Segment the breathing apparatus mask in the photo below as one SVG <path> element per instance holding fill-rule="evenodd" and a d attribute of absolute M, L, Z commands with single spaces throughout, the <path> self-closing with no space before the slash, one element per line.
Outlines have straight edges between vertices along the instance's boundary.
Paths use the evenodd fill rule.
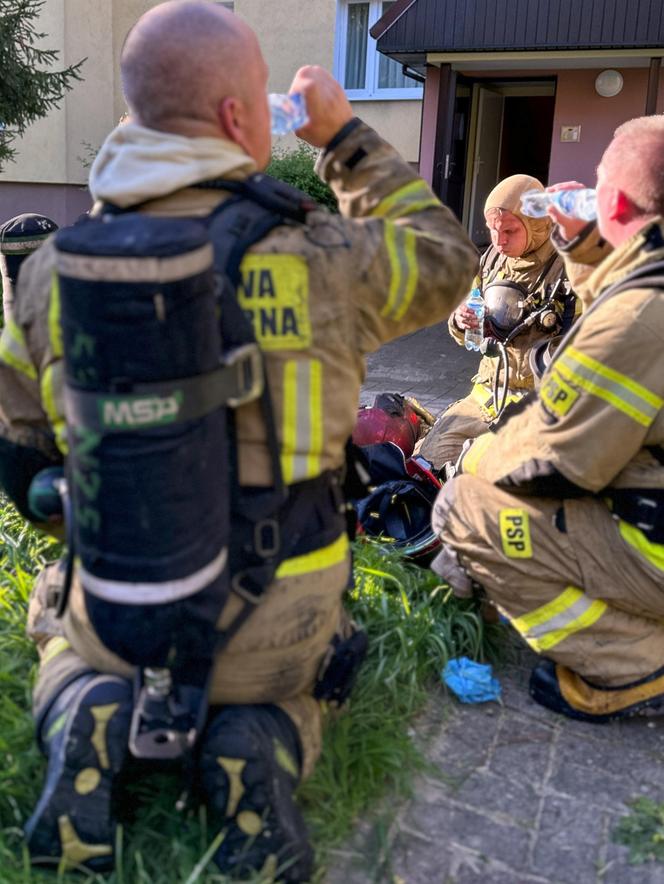
<path fill-rule="evenodd" d="M 567 296 L 559 280 L 547 294 L 537 290 L 529 294 L 526 288 L 519 283 L 507 280 L 501 280 L 488 283 L 483 292 L 485 307 L 485 325 L 487 336 L 506 343 L 514 339 L 521 331 L 535 323 L 542 332 L 548 335 L 560 330 L 563 322 L 564 306 Z"/>

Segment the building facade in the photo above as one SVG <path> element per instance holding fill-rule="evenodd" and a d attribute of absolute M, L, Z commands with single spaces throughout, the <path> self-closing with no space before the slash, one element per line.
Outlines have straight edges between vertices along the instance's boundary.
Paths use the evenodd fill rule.
<path fill-rule="evenodd" d="M 83 81 L 75 83 L 59 108 L 31 126 L 22 139 L 16 140 L 17 158 L 0 172 L 0 221 L 26 211 L 43 213 L 60 224 L 69 223 L 91 205 L 86 186 L 88 169 L 98 147 L 126 110 L 118 73 L 119 56 L 126 33 L 140 15 L 160 0 L 49 0 L 43 6 L 38 28 L 48 35 L 43 45 L 58 50 L 62 66 L 87 58 L 82 71 Z M 344 83 L 358 113 L 395 145 L 410 162 L 417 163 L 420 150 L 419 142 L 423 84 L 404 76 L 401 65 L 378 54 L 369 30 L 395 4 L 381 0 L 305 0 L 306 11 L 301 0 L 236 0 L 224 3 L 249 23 L 258 34 L 270 69 L 269 91 L 287 92 L 294 73 L 301 65 L 313 63 L 329 68 Z M 294 139 L 284 141 L 283 147 L 293 146 Z"/>
<path fill-rule="evenodd" d="M 487 242 L 482 206 L 490 190 L 502 177 L 519 172 L 533 174 L 545 183 L 576 180 L 593 185 L 596 166 L 617 125 L 636 116 L 664 112 L 664 2 L 658 0 L 468 0 L 398 0 L 373 28 L 380 53 L 420 73 L 425 81 L 419 161 L 420 172 L 463 221 L 478 246 Z"/>

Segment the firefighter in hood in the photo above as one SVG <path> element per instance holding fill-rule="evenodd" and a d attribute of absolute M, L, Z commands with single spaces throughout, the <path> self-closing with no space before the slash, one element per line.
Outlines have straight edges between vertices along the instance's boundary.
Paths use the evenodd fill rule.
<path fill-rule="evenodd" d="M 342 697 L 344 678 L 353 672 L 353 633 L 341 607 L 351 562 L 338 478 L 357 412 L 365 355 L 390 339 L 450 316 L 477 271 L 477 252 L 454 217 L 399 155 L 356 117 L 337 81 L 319 67 L 300 68 L 290 89 L 305 96 L 309 120 L 297 134 L 322 151 L 317 170 L 339 198 L 340 216 L 310 207 L 256 173 L 267 165 L 271 151 L 266 68 L 255 34 L 242 21 L 217 3 L 195 0 L 155 6 L 134 25 L 123 47 L 120 72 L 131 119 L 109 135 L 91 170 L 92 217 L 49 240 L 21 269 L 13 322 L 0 343 L 0 479 L 23 514 L 48 526 L 49 513 L 32 509 L 27 488 L 36 472 L 75 459 L 71 493 L 96 495 L 98 475 L 83 469 L 76 420 L 101 420 L 82 407 L 105 368 L 98 356 L 112 318 L 106 317 L 92 339 L 79 326 L 121 291 L 150 290 L 149 310 L 118 326 L 104 354 L 115 361 L 139 321 L 156 334 L 169 329 L 160 346 L 136 345 L 117 369 L 128 374 L 105 404 L 104 420 L 125 423 L 127 432 L 105 436 L 104 445 L 127 444 L 114 484 L 73 517 L 81 538 L 96 526 L 108 498 L 135 492 L 138 512 L 124 510 L 105 523 L 108 539 L 124 529 L 123 523 L 159 518 L 142 503 L 153 452 L 132 456 L 132 425 L 154 419 L 151 446 L 168 445 L 176 466 L 154 481 L 179 520 L 178 498 L 189 495 L 191 482 L 199 480 L 202 498 L 227 473 L 232 459 L 189 442 L 171 445 L 171 425 L 195 433 L 209 418 L 169 425 L 186 396 L 123 399 L 135 366 L 157 361 L 182 331 L 177 311 L 194 309 L 180 278 L 206 281 L 212 247 L 205 244 L 202 222 L 228 202 L 230 218 L 240 205 L 270 206 L 269 223 L 236 267 L 237 328 L 248 320 L 264 360 L 278 450 L 275 464 L 267 434 L 268 420 L 257 399 L 235 408 L 234 422 L 238 511 L 233 510 L 229 549 L 188 579 L 109 579 L 90 570 L 106 553 L 102 539 L 93 558 L 76 565 L 64 617 L 53 617 L 62 571 L 52 566 L 41 575 L 31 602 L 28 627 L 42 654 L 34 701 L 39 743 L 49 761 L 44 790 L 25 831 L 33 858 L 99 871 L 112 868 L 116 824 L 110 804 L 136 719 L 133 684 L 141 648 L 120 633 L 146 624 L 145 641 L 160 640 L 160 586 L 185 612 L 204 576 L 217 578 L 228 559 L 233 587 L 216 623 L 222 633 L 240 611 L 249 614 L 215 658 L 207 684 L 209 709 L 190 758 L 214 823 L 228 830 L 214 858 L 222 873 L 240 875 L 269 866 L 288 881 L 308 881 L 314 859 L 292 791 L 312 770 L 320 750 L 323 697 Z M 145 264 L 137 254 L 128 262 L 122 250 L 143 240 L 140 235 L 111 239 L 123 224 L 171 236 L 174 218 L 191 239 L 174 258 L 172 241 Z M 140 690 L 146 718 L 138 720 L 133 746 L 139 747 L 155 703 L 169 691 L 161 669 Z M 181 523 L 194 544 L 215 529 L 214 495 Z M 215 324 L 214 311 L 172 356 L 180 362 L 202 357 L 202 341 Z M 186 648 L 178 635 L 199 628 L 202 608 L 181 615 L 173 639 L 176 658 L 187 671 Z M 277 512 L 257 523 L 251 513 L 270 497 L 278 473 L 287 492 Z M 243 234 L 237 223 L 215 241 L 215 226 L 209 227 L 214 252 Z M 80 257 L 82 245 L 106 241 L 106 254 Z M 90 285 L 107 285 L 106 298 L 87 297 Z M 82 293 L 80 316 L 64 309 Z M 203 675 L 192 663 L 188 677 L 199 686 Z M 155 530 L 145 538 L 152 547 L 165 539 Z M 181 533 L 165 529 L 166 542 L 179 543 Z M 135 566 L 151 570 L 150 549 Z M 120 552 L 134 542 L 133 531 L 124 533 Z M 229 272 L 235 256 L 226 254 L 220 271 Z M 73 411 L 63 415 L 63 388 Z M 61 291 L 50 284 L 57 264 Z M 189 744 L 192 732 L 170 731 Z M 124 311 L 127 304 L 116 299 L 112 310 Z M 87 361 L 72 381 L 71 369 Z"/>
<path fill-rule="evenodd" d="M 504 349 L 508 365 L 502 365 L 496 353 L 483 355 L 469 395 L 448 407 L 440 416 L 421 444 L 419 452 L 439 470 L 446 462 L 455 462 L 466 439 L 477 437 L 487 431 L 487 425 L 497 418 L 496 389 L 507 383 L 507 389 L 500 398 L 506 404 L 517 401 L 535 386 L 529 362 L 533 346 L 558 334 L 574 319 L 576 298 L 569 290 L 562 258 L 557 253 L 550 239 L 552 225 L 549 217 L 533 218 L 522 213 L 520 198 L 527 191 L 545 189 L 532 175 L 516 174 L 501 181 L 486 198 L 484 214 L 492 243 L 481 258 L 479 273 L 471 286 L 480 292 L 485 302 L 484 334 L 503 342 L 510 333 L 517 332 Z M 477 328 L 478 318 L 463 302 L 450 317 L 448 324 L 450 335 L 463 347 L 466 328 Z M 517 331 L 517 326 L 544 303 L 556 286 L 551 310 L 546 311 L 545 328 L 540 320 Z M 529 300 L 529 308 L 519 306 Z"/>
<path fill-rule="evenodd" d="M 458 474 L 440 494 L 434 508 L 434 526 L 445 545 L 435 566 L 463 594 L 479 584 L 531 647 L 545 658 L 531 672 L 530 693 L 537 702 L 573 718 L 597 723 L 643 712 L 661 711 L 664 700 L 664 376 L 662 343 L 664 336 L 664 118 L 655 116 L 633 119 L 620 127 L 603 155 L 597 173 L 597 222 L 587 223 L 548 209 L 558 224 L 554 237 L 585 310 L 561 344 L 545 373 L 537 396 L 495 432 L 478 437 L 461 455 Z"/>

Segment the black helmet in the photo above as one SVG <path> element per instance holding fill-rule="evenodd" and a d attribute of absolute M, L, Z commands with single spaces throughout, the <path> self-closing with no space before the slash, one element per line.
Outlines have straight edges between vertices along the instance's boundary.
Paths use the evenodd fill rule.
<path fill-rule="evenodd" d="M 377 445 L 368 446 L 363 449 L 372 479 L 376 484 L 369 495 L 356 503 L 359 528 L 367 536 L 382 540 L 419 564 L 427 565 L 440 546 L 440 541 L 431 526 L 432 507 L 442 484 L 429 469 L 429 464 L 421 458 L 410 458 L 406 460 L 398 447 L 391 442 Z"/>

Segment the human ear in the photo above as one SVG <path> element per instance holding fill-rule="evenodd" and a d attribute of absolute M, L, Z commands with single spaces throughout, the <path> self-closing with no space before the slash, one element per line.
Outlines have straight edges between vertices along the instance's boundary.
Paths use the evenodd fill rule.
<path fill-rule="evenodd" d="M 621 190 L 617 188 L 612 188 L 609 204 L 609 218 L 613 221 L 623 221 L 631 217 L 633 213 L 633 204 L 627 195 Z"/>
<path fill-rule="evenodd" d="M 235 97 L 226 97 L 219 103 L 217 113 L 219 123 L 224 135 L 231 141 L 238 144 L 244 148 L 245 145 L 242 108 L 240 103 Z"/>

